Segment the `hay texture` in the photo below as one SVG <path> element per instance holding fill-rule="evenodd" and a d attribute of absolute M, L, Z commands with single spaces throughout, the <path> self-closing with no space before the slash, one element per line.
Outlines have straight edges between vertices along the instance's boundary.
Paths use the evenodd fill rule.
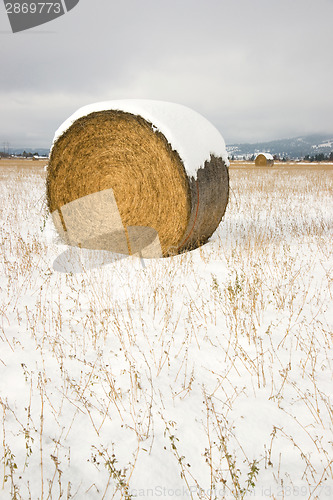
<path fill-rule="evenodd" d="M 156 101 L 134 100 L 99 103 L 82 108 L 64 122 L 55 135 L 47 171 L 47 199 L 54 223 L 61 237 L 68 245 L 133 254 L 138 253 L 145 257 L 171 256 L 204 244 L 216 229 L 224 215 L 228 200 L 229 190 L 228 162 L 224 140 L 216 129 L 202 116 L 190 109 L 181 105 Z"/>

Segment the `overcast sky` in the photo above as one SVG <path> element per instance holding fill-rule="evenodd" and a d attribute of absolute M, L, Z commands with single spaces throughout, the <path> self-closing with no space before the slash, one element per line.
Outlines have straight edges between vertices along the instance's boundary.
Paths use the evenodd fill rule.
<path fill-rule="evenodd" d="M 12 35 L 3 2 L 0 3 L 0 150 L 5 140 L 13 147 L 50 147 L 55 130 L 77 108 L 93 102 L 126 98 L 148 98 L 182 103 L 205 115 L 220 131 L 228 144 L 235 142 L 253 142 L 298 136 L 304 134 L 333 132 L 333 0 L 80 0 L 79 4 L 65 15 L 40 27 Z"/>

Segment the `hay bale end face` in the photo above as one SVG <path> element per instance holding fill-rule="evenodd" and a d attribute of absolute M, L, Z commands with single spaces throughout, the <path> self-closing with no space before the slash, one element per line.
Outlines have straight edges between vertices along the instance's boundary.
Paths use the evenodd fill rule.
<path fill-rule="evenodd" d="M 47 171 L 47 200 L 56 227 L 61 237 L 68 245 L 133 254 L 138 252 L 144 254 L 144 248 L 152 249 L 150 254 L 146 251 L 145 257 L 169 256 L 193 249 L 205 243 L 217 228 L 225 212 L 229 193 L 228 159 L 223 139 L 217 130 L 201 115 L 181 105 L 157 101 L 127 100 L 100 103 L 82 108 L 68 119 L 56 132 Z"/>
<path fill-rule="evenodd" d="M 273 166 L 274 164 L 274 160 L 272 155 L 268 153 L 260 153 L 256 156 L 255 161 L 255 165 L 258 166 L 264 167 L 269 166 Z"/>

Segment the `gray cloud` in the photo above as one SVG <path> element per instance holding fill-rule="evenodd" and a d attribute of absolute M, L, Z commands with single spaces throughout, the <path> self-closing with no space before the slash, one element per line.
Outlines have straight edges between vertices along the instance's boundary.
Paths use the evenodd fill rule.
<path fill-rule="evenodd" d="M 168 0 L 125 0 L 118 2 L 107 0 L 82 0 L 71 12 L 50 23 L 26 32 L 11 34 L 3 3 L 0 4 L 0 58 L 2 70 L 0 76 L 0 142 L 10 141 L 13 146 L 48 147 L 59 124 L 80 106 L 96 101 L 123 98 L 153 98 L 183 103 L 202 113 L 218 127 L 227 142 L 256 141 L 316 132 L 332 132 L 333 100 L 331 96 L 333 73 L 331 52 L 333 44 L 331 25 L 333 2 L 329 0 L 223 0 Z"/>

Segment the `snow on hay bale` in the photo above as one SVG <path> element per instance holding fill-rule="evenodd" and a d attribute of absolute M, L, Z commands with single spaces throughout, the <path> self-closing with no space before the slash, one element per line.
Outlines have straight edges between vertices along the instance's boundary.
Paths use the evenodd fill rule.
<path fill-rule="evenodd" d="M 68 245 L 133 254 L 138 252 L 145 257 L 169 256 L 193 249 L 206 242 L 219 225 L 227 206 L 229 191 L 228 159 L 223 138 L 213 125 L 195 111 L 178 104 L 146 100 L 124 100 L 98 103 L 81 108 L 60 126 L 55 135 L 47 171 L 47 199 L 54 223 L 60 235 Z"/>
<path fill-rule="evenodd" d="M 255 161 L 255 165 L 258 166 L 273 166 L 274 162 L 273 156 L 271 154 L 267 153 L 260 153 L 256 156 Z"/>

